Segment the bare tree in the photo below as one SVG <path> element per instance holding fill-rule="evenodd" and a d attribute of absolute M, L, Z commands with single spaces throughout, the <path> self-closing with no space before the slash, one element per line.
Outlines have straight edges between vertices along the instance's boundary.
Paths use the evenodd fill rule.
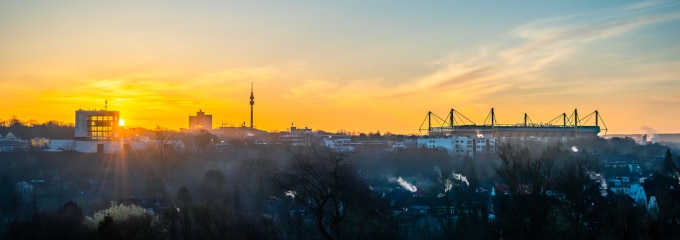
<path fill-rule="evenodd" d="M 297 202 L 313 213 L 317 228 L 326 239 L 342 238 L 343 229 L 340 225 L 346 217 L 348 212 L 361 207 L 359 201 L 368 200 L 368 187 L 359 174 L 357 164 L 344 153 L 335 152 L 326 148 L 310 147 L 298 149 L 294 153 L 287 169 L 279 173 L 275 180 L 283 190 Z"/>
<path fill-rule="evenodd" d="M 168 162 L 167 164 L 169 153 L 174 150 L 172 142 L 172 132 L 165 128 L 158 125 L 155 130 L 155 137 L 160 163 L 161 173 L 165 176 L 167 169 Z"/>
<path fill-rule="evenodd" d="M 246 204 L 252 203 L 264 199 L 272 194 L 272 187 L 269 181 L 271 177 L 276 171 L 276 162 L 269 157 L 256 157 L 252 159 L 246 159 L 240 162 L 237 168 L 238 185 L 243 186 L 242 191 L 244 199 Z"/>
<path fill-rule="evenodd" d="M 22 204 L 23 203 L 21 193 L 18 189 L 14 179 L 7 175 L 0 175 L 0 194 L 3 196 L 0 200 L 0 214 L 5 222 L 2 222 L 8 224 L 17 222 L 19 220 L 19 216 L 21 212 Z"/>
<path fill-rule="evenodd" d="M 563 193 L 565 197 L 564 208 L 565 215 L 570 216 L 564 221 L 560 223 L 556 221 L 551 221 L 553 225 L 559 225 L 567 230 L 559 233 L 561 235 L 575 238 L 579 238 L 583 237 L 582 224 L 583 213 L 581 209 L 585 209 L 586 200 L 589 192 L 588 186 L 593 182 L 589 175 L 590 172 L 598 172 L 601 170 L 598 165 L 597 160 L 586 154 L 573 155 L 564 159 L 558 168 L 560 169 L 555 178 L 556 188 L 559 192 Z"/>
<path fill-rule="evenodd" d="M 500 216 L 505 225 L 510 228 L 518 239 L 531 238 L 542 235 L 544 230 L 544 224 L 547 220 L 548 214 L 551 209 L 551 205 L 545 193 L 546 185 L 551 181 L 550 173 L 554 164 L 554 158 L 559 152 L 559 148 L 549 149 L 543 152 L 540 157 L 534 157 L 527 147 L 520 147 L 509 145 L 500 145 L 499 156 L 501 160 L 501 164 L 497 170 L 498 175 L 507 185 L 509 189 L 508 195 L 506 200 L 507 206 L 507 211 Z"/>
<path fill-rule="evenodd" d="M 208 131 L 203 129 L 201 129 L 198 133 L 194 134 L 193 139 L 195 143 L 197 150 L 199 154 L 203 153 L 207 148 L 211 146 L 213 141 L 215 140 L 216 136 L 212 134 Z"/>
<path fill-rule="evenodd" d="M 662 173 L 665 174 L 670 173 L 674 173 L 676 169 L 676 165 L 671 152 L 670 149 L 667 149 L 665 155 L 663 163 L 663 169 Z"/>
<path fill-rule="evenodd" d="M 227 181 L 225 176 L 221 170 L 211 169 L 206 172 L 200 187 L 200 193 L 205 203 L 211 205 L 224 205 L 227 199 Z"/>
<path fill-rule="evenodd" d="M 464 198 L 469 187 L 469 183 L 466 177 L 452 170 L 448 169 L 443 170 L 437 166 L 435 166 L 435 172 L 433 181 L 436 198 L 438 201 L 436 208 L 445 208 L 443 209 L 438 209 L 445 211 L 440 214 L 440 221 L 444 236 L 448 239 L 454 238 L 454 232 L 456 228 L 453 209 L 459 209 L 466 212 L 471 209 L 464 209 L 463 201 L 465 202 Z M 458 219 L 459 223 L 464 222 L 468 217 L 461 213 Z"/>
<path fill-rule="evenodd" d="M 218 137 L 208 131 L 209 130 L 202 129 L 186 133 L 180 134 L 179 138 L 184 142 L 186 151 L 199 155 L 207 151 L 212 146 L 214 141 L 219 141 Z"/>

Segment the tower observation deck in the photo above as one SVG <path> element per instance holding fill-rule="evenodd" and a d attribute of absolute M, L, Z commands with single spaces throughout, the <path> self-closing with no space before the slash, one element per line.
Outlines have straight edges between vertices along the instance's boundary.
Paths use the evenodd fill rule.
<path fill-rule="evenodd" d="M 419 129 L 421 134 L 426 134 L 433 137 L 458 136 L 466 136 L 476 138 L 492 137 L 498 139 L 508 139 L 529 140 L 533 139 L 542 140 L 554 139 L 559 140 L 563 140 L 575 138 L 596 137 L 603 129 L 605 135 L 607 130 L 605 123 L 597 110 L 579 119 L 577 108 L 569 115 L 562 113 L 548 122 L 536 123 L 532 122 L 527 113 L 524 114 L 524 119 L 522 123 L 510 124 L 502 124 L 497 122 L 493 107 L 482 124 L 477 124 L 452 108 L 446 118 L 441 118 L 429 111 Z"/>

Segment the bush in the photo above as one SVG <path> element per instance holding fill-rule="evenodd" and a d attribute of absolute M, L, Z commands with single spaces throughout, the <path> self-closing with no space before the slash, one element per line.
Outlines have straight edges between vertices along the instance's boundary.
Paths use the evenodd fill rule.
<path fill-rule="evenodd" d="M 91 230 L 97 232 L 100 237 L 111 239 L 164 239 L 168 232 L 164 225 L 161 217 L 141 207 L 134 205 L 117 204 L 111 201 L 111 207 L 97 212 L 92 216 L 85 217 L 84 225 Z"/>

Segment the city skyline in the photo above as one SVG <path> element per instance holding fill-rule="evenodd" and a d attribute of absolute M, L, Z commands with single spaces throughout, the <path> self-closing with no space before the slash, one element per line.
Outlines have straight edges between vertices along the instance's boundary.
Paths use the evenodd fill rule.
<path fill-rule="evenodd" d="M 296 126 L 333 131 L 416 133 L 428 111 L 443 115 L 453 108 L 480 124 L 492 106 L 500 123 L 520 123 L 526 111 L 534 122 L 546 122 L 563 113 L 577 108 L 583 115 L 598 110 L 611 133 L 643 133 L 649 128 L 661 133 L 679 133 L 680 80 L 677 74 L 680 64 L 680 4 L 670 1 L 613 1 L 554 3 L 439 2 L 426 4 L 413 2 L 347 2 L 263 1 L 255 3 L 215 2 L 210 1 L 159 3 L 147 1 L 98 2 L 5 1 L 0 3 L 0 81 L 4 88 L 0 119 L 8 120 L 13 116 L 26 120 L 74 122 L 74 112 L 79 109 L 102 109 L 108 100 L 108 109 L 119 111 L 127 127 L 153 128 L 159 126 L 175 129 L 188 127 L 187 117 L 200 109 L 212 115 L 214 129 L 223 124 L 237 126 L 250 121 L 249 96 L 253 83 L 257 102 L 254 106 L 254 127 L 270 131 L 287 129 L 292 121 Z"/>

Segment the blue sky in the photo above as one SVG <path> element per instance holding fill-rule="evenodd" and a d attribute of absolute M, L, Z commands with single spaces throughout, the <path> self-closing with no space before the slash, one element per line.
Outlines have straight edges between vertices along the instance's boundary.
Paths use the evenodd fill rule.
<path fill-rule="evenodd" d="M 186 127 L 186 117 L 200 108 L 214 115 L 215 121 L 234 125 L 246 120 L 249 113 L 246 105 L 250 82 L 256 85 L 256 104 L 259 127 L 268 130 L 283 129 L 293 122 L 329 130 L 415 132 L 426 111 L 446 113 L 452 106 L 481 122 L 489 109 L 494 106 L 501 120 L 510 123 L 519 122 L 526 111 L 536 120 L 548 121 L 557 115 L 578 108 L 582 112 L 600 110 L 610 130 L 617 133 L 636 133 L 646 126 L 662 132 L 680 132 L 676 119 L 680 118 L 679 78 L 676 71 L 680 68 L 680 3 L 665 1 L 440 1 L 427 2 L 405 1 L 128 1 L 2 1 L 0 9 L 0 81 L 8 87 L 7 95 L 18 101 L 0 103 L 3 120 L 15 115 L 21 118 L 71 121 L 73 109 L 96 108 L 106 99 L 128 116 L 127 124 L 151 127 L 160 124 L 173 128 Z M 32 111 L 46 102 L 56 106 L 40 114 Z"/>

